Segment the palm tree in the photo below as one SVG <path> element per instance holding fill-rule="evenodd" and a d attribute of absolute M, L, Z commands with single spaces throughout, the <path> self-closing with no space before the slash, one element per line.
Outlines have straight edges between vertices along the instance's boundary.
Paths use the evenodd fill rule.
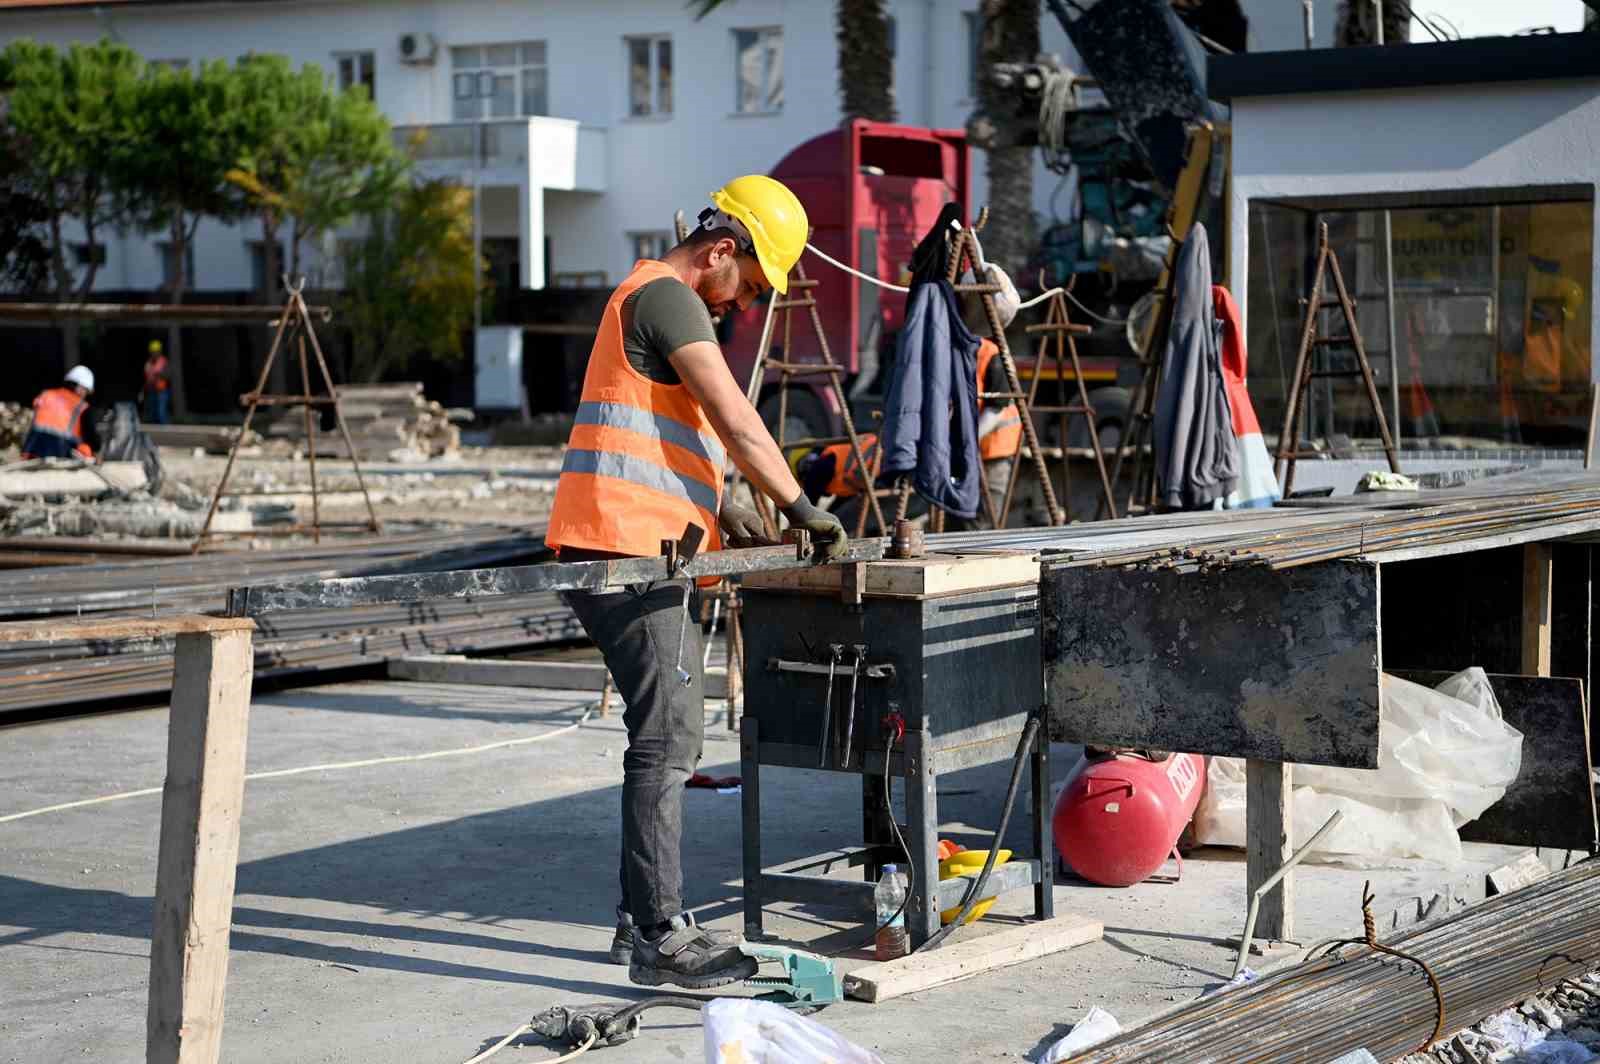
<path fill-rule="evenodd" d="M 894 122 L 897 117 L 893 88 L 893 58 L 890 48 L 889 21 L 884 0 L 836 0 L 836 20 L 839 57 L 838 67 L 842 122 L 858 117 L 878 121 Z M 689 6 L 698 19 L 723 6 L 729 0 L 691 0 Z"/>
<path fill-rule="evenodd" d="M 978 111 L 968 123 L 969 142 L 986 152 L 991 216 L 983 234 L 985 256 L 1020 278 L 1035 242 L 1033 195 L 1034 148 L 1023 133 L 1029 117 L 1019 112 L 1014 92 L 1000 87 L 990 73 L 997 64 L 1031 62 L 1040 51 L 1040 0 L 982 0 L 978 9 L 982 24 L 978 76 Z"/>

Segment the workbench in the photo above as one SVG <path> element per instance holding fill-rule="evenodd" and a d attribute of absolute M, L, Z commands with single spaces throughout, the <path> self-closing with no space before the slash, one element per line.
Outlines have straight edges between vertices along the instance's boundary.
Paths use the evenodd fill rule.
<path fill-rule="evenodd" d="M 938 880 L 938 781 L 945 773 L 1013 758 L 1029 719 L 1039 714 L 1038 563 L 1030 552 L 994 555 L 936 556 L 754 574 L 745 578 L 746 708 L 741 724 L 745 935 L 760 938 L 764 905 L 785 901 L 846 908 L 871 925 L 876 880 L 884 863 L 910 863 L 912 875 L 906 922 L 913 949 L 939 929 L 941 910 L 960 906 L 969 878 Z M 862 777 L 863 838 L 861 847 L 765 868 L 762 845 L 761 775 L 775 768 L 842 772 Z M 1040 727 L 1032 743 L 1027 803 L 1032 852 L 993 868 L 985 896 L 1032 887 L 1037 918 L 1053 915 L 1048 740 Z M 885 789 L 896 777 L 905 781 L 904 853 L 890 821 Z M 862 868 L 859 881 L 804 874 L 837 866 Z"/>

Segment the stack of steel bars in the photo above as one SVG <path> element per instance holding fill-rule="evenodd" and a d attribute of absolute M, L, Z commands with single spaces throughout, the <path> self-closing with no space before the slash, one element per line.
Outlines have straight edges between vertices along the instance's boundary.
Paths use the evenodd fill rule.
<path fill-rule="evenodd" d="M 1376 953 L 1362 943 L 1272 974 L 1255 982 L 1199 999 L 1071 1058 L 1069 1064 L 1227 1064 L 1264 1061 L 1329 1061 L 1364 1047 L 1380 1061 L 1393 1060 L 1421 1047 L 1432 1036 L 1437 1019 L 1436 996 L 1419 964 Z M 1445 1007 L 1444 1038 L 1566 978 L 1600 966 L 1600 861 L 1589 860 L 1531 886 L 1500 896 L 1381 941 L 1426 963 L 1440 982 Z M 1358 899 L 1351 899 L 1352 916 L 1359 910 Z"/>
<path fill-rule="evenodd" d="M 1455 490 L 1351 500 L 1343 505 L 1311 509 L 1294 508 L 1187 516 L 1167 522 L 1146 518 L 1061 529 L 1033 529 L 930 537 L 930 546 L 940 550 L 1007 547 L 1038 550 L 1062 556 L 1051 564 L 1197 572 L 1249 565 L 1282 569 L 1354 557 L 1404 553 L 1449 553 L 1453 549 L 1490 547 L 1499 537 L 1550 538 L 1600 530 L 1600 478 L 1551 477 L 1535 480 L 1519 478 L 1496 489 L 1466 496 Z"/>
<path fill-rule="evenodd" d="M 512 530 L 490 528 L 366 538 L 282 551 L 227 552 L 86 566 L 56 567 L 10 572 L 0 584 L 0 622 L 57 616 L 110 617 L 220 611 L 228 587 L 251 582 L 469 569 L 530 563 L 543 551 L 543 529 Z M 581 638 L 581 628 L 556 595 L 549 593 L 401 606 L 285 612 L 258 621 L 255 674 L 261 678 L 314 677 L 327 670 L 372 663 L 405 653 L 459 653 Z M 170 640 L 10 644 L 0 649 L 0 715 L 111 698 L 161 693 L 169 688 L 172 669 Z"/>

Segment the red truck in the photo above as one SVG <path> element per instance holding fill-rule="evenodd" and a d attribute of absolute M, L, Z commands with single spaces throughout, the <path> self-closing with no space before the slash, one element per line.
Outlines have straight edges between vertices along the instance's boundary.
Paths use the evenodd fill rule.
<path fill-rule="evenodd" d="M 806 207 L 816 248 L 862 272 L 898 284 L 907 284 L 913 248 L 932 227 L 945 203 L 958 203 L 963 219 L 971 218 L 970 153 L 963 130 L 921 128 L 858 119 L 793 148 L 770 173 L 790 187 Z M 860 431 L 870 431 L 876 422 L 869 416 L 881 398 L 881 372 L 893 358 L 895 338 L 904 318 L 905 296 L 850 276 L 809 253 L 800 260 L 807 276 L 819 282 L 813 291 L 830 352 L 849 372 L 847 390 Z M 822 378 L 794 377 L 788 398 L 784 440 L 839 433 L 838 407 Z M 764 301 L 725 321 L 722 344 L 737 380 L 749 380 L 767 308 Z M 821 361 L 821 353 L 806 311 L 795 310 L 785 352 L 781 311 L 777 316 L 773 348 L 796 362 Z M 776 434 L 779 405 L 778 373 L 770 372 L 756 402 Z M 1084 372 L 1091 387 L 1116 381 L 1115 359 L 1085 359 Z M 1031 352 L 1015 349 L 1023 380 L 1031 375 Z M 1055 390 L 1044 382 L 1043 395 Z"/>

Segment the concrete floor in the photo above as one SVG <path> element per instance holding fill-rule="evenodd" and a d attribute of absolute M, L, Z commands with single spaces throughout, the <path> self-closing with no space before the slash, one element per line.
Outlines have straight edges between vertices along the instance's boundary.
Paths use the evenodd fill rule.
<path fill-rule="evenodd" d="M 606 960 L 616 894 L 617 815 L 625 734 L 616 716 L 542 741 L 478 753 L 261 780 L 247 784 L 222 1053 L 230 1064 L 394 1061 L 443 1064 L 463 1061 L 551 1004 L 628 1000 L 646 995 Z M 144 796 L 0 824 L 0 1062 L 141 1062 L 159 796 Z M 1057 887 L 1056 908 L 1104 920 L 1104 941 L 878 1006 L 845 1003 L 817 1018 L 890 1062 L 1031 1059 L 1096 1003 L 1128 1025 L 1220 984 L 1231 973 L 1232 955 L 1220 940 L 1239 931 L 1246 910 L 1242 858 L 1208 849 L 1187 861 L 1182 883 L 1115 890 L 1070 883 Z M 452 749 L 557 731 L 590 696 L 581 693 L 367 681 L 263 696 L 251 711 L 250 772 Z M 0 814 L 162 784 L 166 711 L 155 709 L 0 730 Z M 1506 862 L 1517 850 L 1472 846 L 1470 867 L 1360 870 L 1314 865 L 1298 875 L 1299 932 L 1307 941 L 1358 930 L 1361 882 L 1371 877 L 1383 907 Z M 857 781 L 821 773 L 773 771 L 763 777 L 769 864 L 854 843 L 860 819 Z M 704 922 L 737 929 L 740 923 L 740 805 L 737 796 L 687 791 L 688 899 Z M 949 836 L 983 846 L 1003 795 L 1006 765 L 945 777 L 939 795 Z M 618 1063 L 702 1059 L 700 1027 L 683 1013 L 653 1013 L 641 1039 L 595 1058 Z M 768 931 L 823 951 L 841 948 L 862 933 L 827 911 L 776 907 Z M 705 771 L 737 773 L 738 744 L 719 717 L 708 718 Z M 556 1053 L 531 1038 L 503 1050 L 495 1062 L 543 1062 Z M 996 915 L 1028 909 L 1029 894 L 999 904 Z M 1068 771 L 1076 750 L 1059 749 L 1057 778 Z M 1026 818 L 1017 816 L 1008 845 L 1021 845 Z"/>

